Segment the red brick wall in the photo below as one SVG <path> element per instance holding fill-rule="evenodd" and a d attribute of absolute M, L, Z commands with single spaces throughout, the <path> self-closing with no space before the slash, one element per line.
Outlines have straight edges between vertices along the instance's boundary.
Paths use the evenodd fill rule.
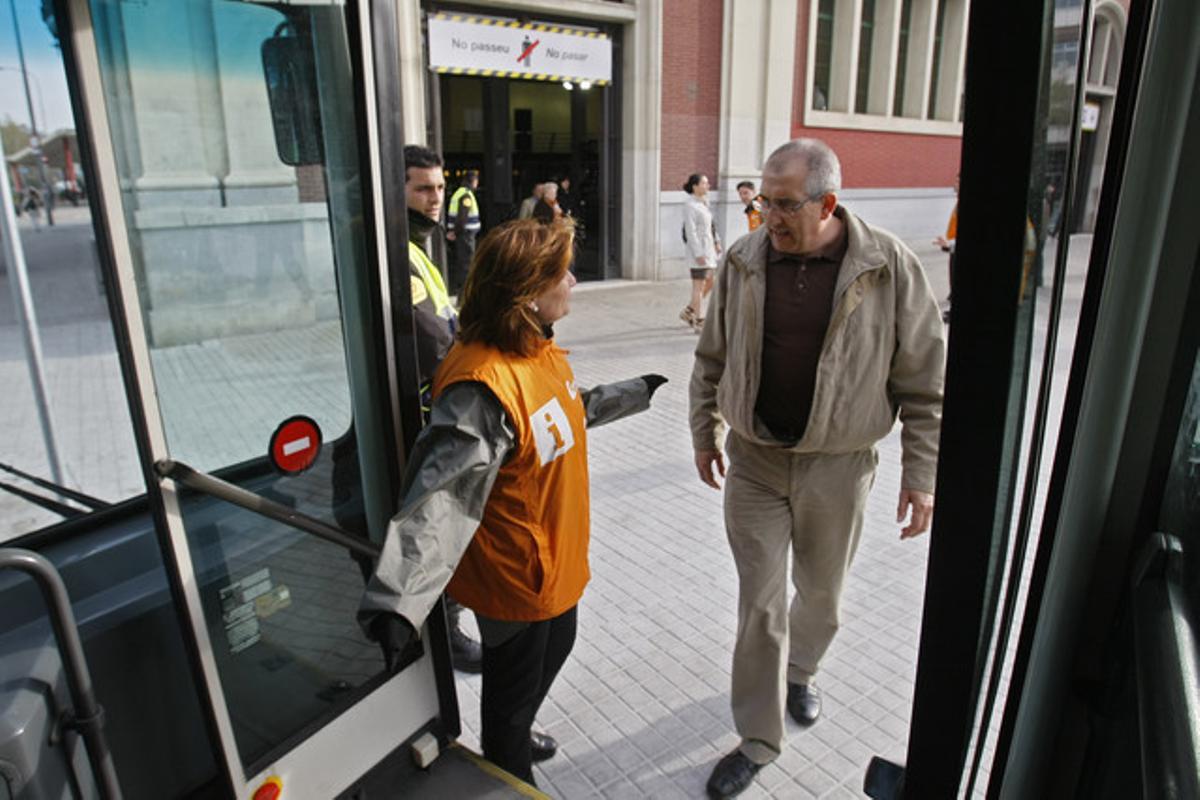
<path fill-rule="evenodd" d="M 810 0 L 798 0 L 795 81 L 791 133 L 793 137 L 809 136 L 824 140 L 838 155 L 842 167 L 844 188 L 898 188 L 951 186 L 958 171 L 961 151 L 961 136 L 937 136 L 826 128 L 806 127 L 803 123 L 809 85 L 806 73 Z"/>
<path fill-rule="evenodd" d="M 712 0 L 665 0 L 663 7 L 663 60 L 661 158 L 661 189 L 679 190 L 692 172 L 706 173 L 715 184 L 718 165 L 723 3 Z"/>

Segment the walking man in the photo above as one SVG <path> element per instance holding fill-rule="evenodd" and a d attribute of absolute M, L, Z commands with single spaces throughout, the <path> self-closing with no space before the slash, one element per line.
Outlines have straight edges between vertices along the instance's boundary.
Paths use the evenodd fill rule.
<path fill-rule="evenodd" d="M 479 182 L 479 173 L 474 170 L 467 170 L 463 182 L 453 194 L 448 208 L 449 228 L 445 237 L 451 244 L 452 262 L 450 276 L 451 292 L 457 292 L 464 284 L 475 249 L 476 238 L 481 228 L 477 199 L 474 192 Z"/>
<path fill-rule="evenodd" d="M 890 432 L 898 413 L 902 426 L 903 470 L 897 516 L 903 540 L 928 530 L 932 514 L 945 350 L 938 305 L 916 256 L 894 236 L 867 224 L 837 203 L 841 169 L 834 151 L 817 139 L 796 139 L 775 150 L 764 167 L 760 203 L 766 225 L 732 245 L 720 269 L 696 352 L 690 388 L 690 417 L 696 467 L 702 482 L 720 489 L 716 473 L 726 478 L 721 434 L 727 424 L 729 465 L 724 499 L 726 530 L 739 578 L 738 628 L 732 670 L 731 705 L 741 744 L 717 763 L 707 784 L 710 798 L 731 798 L 745 789 L 760 769 L 782 752 L 785 712 L 802 726 L 814 723 L 822 708 L 813 677 L 838 628 L 839 595 L 862 530 L 864 507 L 877 465 L 876 442 Z M 789 548 L 795 594 L 789 612 L 787 570 Z"/>
<path fill-rule="evenodd" d="M 762 210 L 758 201 L 755 196 L 755 188 L 753 182 L 745 180 L 738 183 L 736 189 L 740 199 L 744 206 L 744 212 L 747 218 L 749 232 L 755 231 L 762 225 L 764 220 Z"/>

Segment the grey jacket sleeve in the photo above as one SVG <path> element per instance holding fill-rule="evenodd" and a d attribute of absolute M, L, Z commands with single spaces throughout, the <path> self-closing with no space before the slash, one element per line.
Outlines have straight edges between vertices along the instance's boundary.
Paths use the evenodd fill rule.
<path fill-rule="evenodd" d="M 482 383 L 465 382 L 450 386 L 433 404 L 429 422 L 416 441 L 406 475 L 400 508 L 388 525 L 382 553 L 362 599 L 357 615 L 365 630 L 378 612 L 401 614 L 418 631 L 447 584 L 482 520 L 484 508 L 499 470 L 515 443 L 515 434 L 499 401 Z"/>
<path fill-rule="evenodd" d="M 586 413 L 586 424 L 589 429 L 647 410 L 650 405 L 650 396 L 647 384 L 641 377 L 613 383 L 601 385 L 593 388 L 581 390 Z"/>
<path fill-rule="evenodd" d="M 901 488 L 934 493 L 941 419 L 945 360 L 945 337 L 938 304 L 922 268 L 915 256 L 906 250 L 901 253 L 897 271 L 896 347 L 888 380 L 888 393 L 898 407 L 901 425 L 902 465 Z"/>

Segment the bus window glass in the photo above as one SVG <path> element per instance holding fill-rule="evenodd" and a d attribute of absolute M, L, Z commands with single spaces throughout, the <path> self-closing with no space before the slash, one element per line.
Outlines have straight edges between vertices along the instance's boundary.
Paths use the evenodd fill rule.
<path fill-rule="evenodd" d="M 1052 467 L 1053 443 L 1057 441 L 1092 240 L 1091 225 L 1103 175 L 1104 148 L 1096 149 L 1097 139 L 1105 136 L 1115 92 L 1086 90 L 1079 101 L 1080 58 L 1095 58 L 1097 53 L 1084 50 L 1087 15 L 1078 0 L 1047 0 L 1055 24 L 1047 29 L 1044 43 L 1037 132 L 1034 138 L 1020 261 L 1013 264 L 1017 288 L 1013 297 L 1018 309 L 1001 488 L 992 527 L 995 552 L 989 577 L 989 599 L 985 614 L 991 626 L 985 707 L 977 723 L 973 770 L 979 770 L 984 756 L 995 745 L 1000 716 L 991 716 L 992 704 L 1006 692 L 1019 631 L 1014 621 L 1022 617 Z M 986 766 L 971 775 L 969 785 L 979 797 L 986 786 Z M 1103 106 L 1103 125 L 1090 126 L 1087 106 Z M 1103 57 L 1120 63 L 1120 40 Z"/>
<path fill-rule="evenodd" d="M 15 229 L 5 231 L 20 254 L 28 287 L 27 301 L 19 292 L 18 264 L 8 264 L 7 248 L 0 248 L 0 383 L 4 388 L 0 411 L 5 423 L 5 442 L 0 448 L 0 543 L 146 491 L 126 402 L 86 190 L 92 169 L 81 157 L 58 40 L 33 3 L 19 4 L 16 31 L 10 14 L 0 15 L 0 113 L 7 178 L 13 201 Z M 27 94 L 13 33 L 19 32 L 29 79 Z M 44 388 L 39 399 L 34 375 Z"/>
<path fill-rule="evenodd" d="M 366 535 L 360 458 L 365 448 L 353 446 L 344 324 L 362 330 L 361 302 L 368 280 L 358 142 L 364 125 L 357 112 L 344 7 L 338 4 L 280 6 L 213 0 L 166 4 L 92 0 L 91 7 L 124 222 L 142 328 L 150 366 L 168 456 L 206 473 L 220 469 L 223 479 L 353 534 Z M 250 775 L 360 698 L 383 670 L 380 649 L 366 640 L 354 617 L 363 588 L 363 567 L 346 551 L 285 524 L 202 494 L 176 490 L 181 521 L 167 521 L 173 543 L 184 533 L 197 594 L 239 755 Z M 311 467 L 297 474 L 278 474 L 265 459 L 273 432 L 296 414 L 313 419 L 322 432 Z M 268 83 L 289 74 L 290 100 L 269 97 Z M 372 387 L 363 394 L 386 396 L 386 387 Z"/>
<path fill-rule="evenodd" d="M 144 328 L 153 361 L 155 387 L 172 457 L 204 471 L 265 455 L 271 434 L 281 421 L 300 412 L 316 420 L 328 442 L 345 433 L 350 423 L 349 397 L 326 194 L 354 192 L 355 186 L 328 187 L 322 166 L 289 166 L 280 160 L 264 74 L 264 44 L 291 37 L 307 17 L 238 2 L 190 3 L 169 12 L 97 1 L 93 11 L 99 31 L 121 32 L 125 49 L 100 47 L 106 92 Z"/>
<path fill-rule="evenodd" d="M 1191 384 L 1180 424 L 1163 499 L 1159 525 L 1160 530 L 1180 538 L 1185 552 L 1185 562 L 1188 572 L 1185 577 L 1193 602 L 1200 600 L 1200 570 L 1197 566 L 1196 552 L 1200 545 L 1200 357 L 1198 357 L 1192 375 Z"/>

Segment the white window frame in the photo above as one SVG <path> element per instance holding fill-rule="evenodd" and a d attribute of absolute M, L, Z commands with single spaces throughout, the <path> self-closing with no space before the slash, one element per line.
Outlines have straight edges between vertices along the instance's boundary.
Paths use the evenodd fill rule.
<path fill-rule="evenodd" d="M 854 112 L 862 0 L 835 0 L 828 110 L 813 109 L 814 92 L 812 86 L 815 69 L 819 0 L 809 0 L 809 17 L 804 115 L 804 126 L 949 136 L 962 136 L 961 109 L 967 30 L 967 0 L 913 0 L 905 76 L 904 117 L 893 114 L 903 0 L 876 0 L 867 112 Z M 934 118 L 927 118 L 938 3 L 948 3 L 943 24 L 942 51 L 934 103 Z"/>

